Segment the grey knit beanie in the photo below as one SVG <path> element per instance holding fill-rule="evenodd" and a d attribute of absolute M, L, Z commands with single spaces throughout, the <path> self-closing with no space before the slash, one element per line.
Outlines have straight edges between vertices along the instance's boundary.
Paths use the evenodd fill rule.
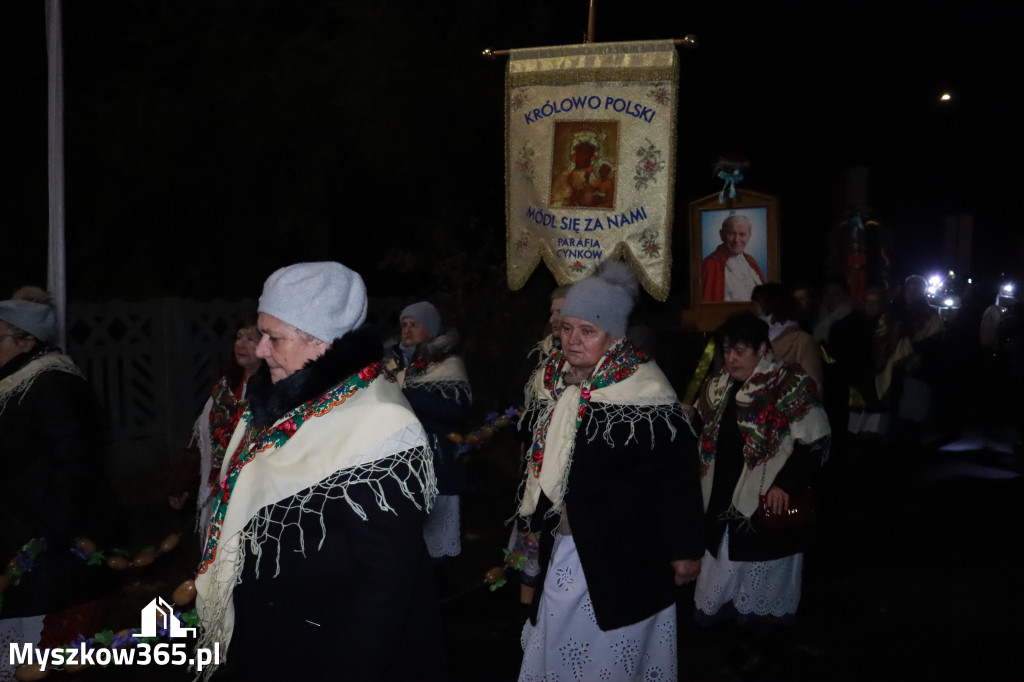
<path fill-rule="evenodd" d="M 581 319 L 591 323 L 616 338 L 624 337 L 627 329 L 628 319 L 639 293 L 635 275 L 629 267 L 620 261 L 606 261 L 593 275 L 574 284 L 566 295 L 561 310 L 562 317 L 572 317 Z"/>
<path fill-rule="evenodd" d="M 431 338 L 435 337 L 441 332 L 441 317 L 435 306 L 426 300 L 411 304 L 405 308 L 400 312 L 399 321 L 407 317 L 411 317 L 427 330 Z"/>
<path fill-rule="evenodd" d="M 29 334 L 45 344 L 54 340 L 57 332 L 56 316 L 54 310 L 50 305 L 24 300 L 6 300 L 0 302 L 0 320 Z"/>
<path fill-rule="evenodd" d="M 312 262 L 292 265 L 277 270 L 266 280 L 258 306 L 258 312 L 271 315 L 325 342 L 330 343 L 363 324 L 367 310 L 367 297 L 365 285 L 359 274 L 336 262 Z"/>

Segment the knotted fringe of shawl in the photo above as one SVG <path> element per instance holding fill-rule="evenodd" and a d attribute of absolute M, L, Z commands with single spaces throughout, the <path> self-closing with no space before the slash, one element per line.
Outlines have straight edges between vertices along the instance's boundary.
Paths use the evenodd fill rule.
<path fill-rule="evenodd" d="M 461 401 L 465 400 L 466 404 L 472 403 L 472 393 L 464 363 L 459 356 L 449 356 L 441 362 L 430 364 L 424 373 L 411 376 L 407 371 L 404 376 L 404 386 L 410 388 L 420 388 L 440 395 L 445 398 Z"/>
<path fill-rule="evenodd" d="M 200 455 L 200 483 L 196 503 L 196 512 L 194 516 L 195 531 L 202 533 L 207 524 L 219 490 L 216 488 L 204 491 L 211 471 L 212 447 L 210 443 L 209 422 L 209 416 L 213 400 L 208 399 L 201 413 L 194 424 L 189 444 L 199 449 Z"/>
<path fill-rule="evenodd" d="M 379 508 L 387 513 L 395 511 L 384 495 L 383 481 L 389 477 L 397 480 L 404 495 L 415 502 L 418 491 L 428 512 L 437 494 L 433 463 L 423 428 L 405 402 L 396 383 L 380 376 L 367 386 L 328 405 L 303 406 L 314 412 L 281 446 L 262 451 L 239 472 L 223 521 L 220 539 L 213 559 L 196 577 L 197 607 L 202 625 L 197 647 L 210 649 L 217 642 L 226 659 L 234 626 L 233 587 L 240 582 L 247 550 L 261 555 L 264 541 L 277 540 L 276 553 L 280 556 L 280 534 L 285 528 L 272 528 L 268 506 L 298 508 L 302 514 L 318 514 L 324 536 L 328 532 L 321 512 L 328 499 L 344 498 L 356 514 L 366 520 L 366 511 L 348 496 L 352 485 L 371 485 Z M 226 451 L 234 454 L 243 441 L 248 424 L 244 415 Z M 195 678 L 209 679 L 217 669 L 210 665 Z M 395 470 L 408 463 L 409 476 L 403 480 Z M 279 419 L 275 426 L 291 418 L 293 410 Z"/>
<path fill-rule="evenodd" d="M 46 371 L 60 371 L 84 378 L 81 371 L 67 355 L 51 350 L 33 359 L 23 367 L 0 381 L 0 415 L 4 412 L 9 401 L 17 395 L 19 402 L 38 377 Z"/>
<path fill-rule="evenodd" d="M 190 445 L 196 446 L 200 453 L 200 483 L 196 503 L 195 528 L 197 532 L 202 532 L 209 522 L 219 491 L 217 487 L 210 489 L 207 484 L 212 467 L 212 436 L 210 428 L 210 416 L 213 405 L 213 397 L 207 400 L 201 413 L 194 424 Z"/>
<path fill-rule="evenodd" d="M 576 441 L 578 412 L 582 391 L 600 374 L 615 371 L 615 366 L 608 364 L 632 350 L 628 341 L 621 340 L 607 352 L 583 386 L 565 385 L 561 377 L 557 379 L 552 391 L 544 386 L 545 368 L 559 364 L 563 356 L 561 351 L 553 351 L 547 362 L 533 377 L 527 385 L 525 414 L 533 415 L 530 425 L 536 443 L 541 436 L 545 437 L 544 458 L 538 477 L 530 471 L 531 452 L 527 452 L 525 484 L 520 487 L 519 516 L 528 518 L 536 509 L 542 491 L 553 504 L 546 516 L 561 515 Z M 590 402 L 600 404 L 604 427 L 594 415 L 595 409 L 589 409 L 580 425 L 589 443 L 601 436 L 610 447 L 627 444 L 635 438 L 637 423 L 646 422 L 651 431 L 653 445 L 655 421 L 662 420 L 668 426 L 673 440 L 677 431 L 672 423 L 673 417 L 689 422 L 678 400 L 674 389 L 658 366 L 652 362 L 642 362 L 631 376 L 603 387 L 590 389 Z M 611 434 L 613 427 L 625 423 L 630 425 L 629 437 L 622 443 L 614 443 Z M 545 424 L 549 425 L 546 434 L 542 433 Z"/>
<path fill-rule="evenodd" d="M 743 442 L 744 465 L 734 491 L 730 509 L 723 513 L 722 519 L 745 519 L 748 524 L 758 506 L 763 482 L 772 482 L 790 456 L 796 441 L 812 446 L 822 464 L 827 459 L 830 429 L 825 413 L 812 389 L 810 378 L 796 366 L 779 360 L 769 350 L 759 362 L 748 379 L 739 389 L 736 396 L 737 419 Z M 731 380 L 724 368 L 709 379 L 701 392 L 696 407 L 705 424 L 700 438 L 701 481 L 705 510 L 710 497 L 715 465 L 715 449 Z"/>
<path fill-rule="evenodd" d="M 276 540 L 275 568 L 274 577 L 280 574 L 281 537 L 289 526 L 295 526 L 300 536 L 300 552 L 304 558 L 306 553 L 301 524 L 303 517 L 310 515 L 318 517 L 322 535 L 317 547 L 318 552 L 326 539 L 327 528 L 323 516 L 323 508 L 329 500 L 344 499 L 355 514 L 365 521 L 368 517 L 364 507 L 352 499 L 349 492 L 354 485 L 368 486 L 373 492 L 377 504 L 381 511 L 396 513 L 387 499 L 384 490 L 385 479 L 391 478 L 397 482 L 404 497 L 412 501 L 417 508 L 425 508 L 416 501 L 416 491 L 435 491 L 427 495 L 427 512 L 436 496 L 432 458 L 425 446 L 418 446 L 381 459 L 376 459 L 365 464 L 338 472 L 300 494 L 261 509 L 242 534 L 242 562 L 249 551 L 257 557 L 256 578 L 260 577 L 259 568 L 267 540 Z M 287 512 L 294 509 L 299 511 L 299 521 L 285 525 L 273 518 L 287 518 Z M 405 444 L 415 440 L 417 432 L 413 429 L 407 429 L 397 440 Z M 283 510 L 282 514 L 274 514 L 277 509 Z"/>

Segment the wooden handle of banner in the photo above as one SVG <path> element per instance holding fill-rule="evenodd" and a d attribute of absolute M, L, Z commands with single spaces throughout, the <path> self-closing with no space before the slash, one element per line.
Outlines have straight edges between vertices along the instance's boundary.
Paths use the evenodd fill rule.
<path fill-rule="evenodd" d="M 696 36 L 692 34 L 688 34 L 681 39 L 673 39 L 673 43 L 677 46 L 681 46 L 687 49 L 695 49 L 698 45 L 698 41 Z M 481 51 L 482 56 L 486 58 L 493 58 L 501 56 L 507 56 L 511 53 L 511 49 L 495 50 L 488 48 Z"/>
<path fill-rule="evenodd" d="M 596 19 L 595 0 L 590 0 L 588 18 L 588 25 L 586 39 L 586 44 L 592 44 L 596 42 Z"/>

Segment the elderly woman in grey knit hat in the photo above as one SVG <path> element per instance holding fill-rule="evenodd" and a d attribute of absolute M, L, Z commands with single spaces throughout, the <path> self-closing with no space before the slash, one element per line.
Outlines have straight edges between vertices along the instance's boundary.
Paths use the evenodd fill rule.
<path fill-rule="evenodd" d="M 399 316 L 401 336 L 398 342 L 389 344 L 385 364 L 395 374 L 407 399 L 426 430 L 433 448 L 439 495 L 425 525 L 424 536 L 430 555 L 436 559 L 461 554 L 460 497 L 466 485 L 465 465 L 459 460 L 456 446 L 448 437 L 448 433 L 461 430 L 471 405 L 471 389 L 464 363 L 454 352 L 459 334 L 453 329 L 443 329 L 441 317 L 435 306 L 426 300 L 404 307 Z"/>
<path fill-rule="evenodd" d="M 69 627 L 81 632 L 100 625 L 102 593 L 111 588 L 110 577 L 85 563 L 69 552 L 75 537 L 87 537 L 102 543 L 113 497 L 103 478 L 103 417 L 98 401 L 79 368 L 70 357 L 51 345 L 57 333 L 57 319 L 45 291 L 28 286 L 0 304 L 0 454 L 4 463 L 0 484 L 0 557 L 14 557 L 31 542 L 45 546 L 34 559 L 33 569 L 22 574 L 20 582 L 3 590 L 0 612 L 0 639 L 31 644 L 57 637 Z M 7 679 L 9 661 L 0 662 L 0 678 Z"/>
<path fill-rule="evenodd" d="M 622 263 L 612 262 L 570 289 L 562 306 L 561 349 L 552 353 L 527 386 L 526 410 L 520 425 L 531 439 L 516 519 L 519 530 L 540 543 L 539 562 L 544 579 L 523 632 L 524 657 L 519 679 L 676 679 L 675 612 L 676 587 L 697 578 L 702 553 L 701 506 L 695 435 L 665 375 L 650 358 L 635 349 L 626 336 L 627 321 L 639 290 L 632 272 Z"/>

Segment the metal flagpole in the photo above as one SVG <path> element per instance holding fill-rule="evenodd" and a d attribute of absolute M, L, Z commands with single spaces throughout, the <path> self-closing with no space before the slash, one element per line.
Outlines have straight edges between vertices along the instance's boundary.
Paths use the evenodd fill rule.
<path fill-rule="evenodd" d="M 48 65 L 48 156 L 49 220 L 48 275 L 47 287 L 55 309 L 58 329 L 56 343 L 66 349 L 66 283 L 64 175 L 62 33 L 61 0 L 46 0 L 47 45 Z"/>

